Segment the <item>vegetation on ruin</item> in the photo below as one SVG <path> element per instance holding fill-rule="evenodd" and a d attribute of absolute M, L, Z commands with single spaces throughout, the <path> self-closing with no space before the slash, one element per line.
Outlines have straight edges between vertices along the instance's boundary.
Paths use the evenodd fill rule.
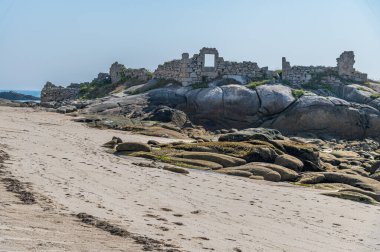
<path fill-rule="evenodd" d="M 293 90 L 292 91 L 293 98 L 294 97 L 297 99 L 301 97 L 305 94 L 305 91 L 302 89 L 295 89 Z"/>
<path fill-rule="evenodd" d="M 332 86 L 328 84 L 323 82 L 323 78 L 330 76 L 333 76 L 338 79 L 343 83 L 346 83 L 336 72 L 331 70 L 324 71 L 326 72 L 312 74 L 312 78 L 306 83 L 301 86 L 305 87 L 307 89 L 315 90 L 319 89 L 323 89 L 328 91 L 332 93 L 336 93 L 335 92 Z"/>

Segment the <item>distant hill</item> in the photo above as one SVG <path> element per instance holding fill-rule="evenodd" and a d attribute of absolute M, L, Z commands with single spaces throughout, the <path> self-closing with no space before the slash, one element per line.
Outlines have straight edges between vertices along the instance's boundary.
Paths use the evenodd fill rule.
<path fill-rule="evenodd" d="M 9 100 L 40 100 L 40 98 L 31 95 L 27 95 L 19 93 L 12 91 L 7 91 L 5 92 L 0 92 L 0 98 L 6 99 Z"/>

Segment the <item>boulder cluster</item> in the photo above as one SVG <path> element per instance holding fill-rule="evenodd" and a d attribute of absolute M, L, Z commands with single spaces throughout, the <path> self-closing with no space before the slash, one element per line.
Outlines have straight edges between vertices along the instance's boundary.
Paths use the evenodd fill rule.
<path fill-rule="evenodd" d="M 305 186 L 311 186 L 321 189 L 334 189 L 325 193 L 326 195 L 375 204 L 380 201 L 380 147 L 378 143 L 372 140 L 360 141 L 323 141 L 319 139 L 308 139 L 296 137 L 289 138 L 284 136 L 277 130 L 260 128 L 252 128 L 244 130 L 221 135 L 217 141 L 200 141 L 192 143 L 177 142 L 164 144 L 152 140 L 147 143 L 131 142 L 124 142 L 119 138 L 114 137 L 111 141 L 102 146 L 113 149 L 117 155 L 124 155 L 149 159 L 169 164 L 164 170 L 187 174 L 186 168 L 206 170 L 223 174 L 276 182 L 286 181 Z"/>

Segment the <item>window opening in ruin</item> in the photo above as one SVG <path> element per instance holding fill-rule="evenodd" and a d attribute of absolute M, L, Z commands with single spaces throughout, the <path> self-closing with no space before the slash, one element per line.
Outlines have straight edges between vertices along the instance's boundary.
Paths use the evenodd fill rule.
<path fill-rule="evenodd" d="M 213 54 L 205 54 L 205 58 L 204 67 L 215 67 L 215 55 Z"/>

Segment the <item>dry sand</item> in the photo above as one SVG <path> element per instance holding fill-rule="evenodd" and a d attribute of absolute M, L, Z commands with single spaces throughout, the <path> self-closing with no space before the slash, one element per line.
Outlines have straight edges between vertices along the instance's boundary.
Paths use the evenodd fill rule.
<path fill-rule="evenodd" d="M 144 235 L 176 246 L 183 251 L 380 251 L 380 207 L 320 195 L 320 191 L 308 188 L 297 187 L 284 183 L 274 183 L 193 170 L 186 176 L 159 169 L 137 166 L 131 163 L 149 161 L 136 158 L 118 157 L 107 153 L 100 146 L 115 136 L 121 136 L 123 140 L 144 141 L 154 139 L 163 142 L 173 140 L 143 136 L 120 131 L 92 129 L 83 124 L 72 122 L 70 117 L 54 113 L 40 112 L 29 109 L 0 107 L 0 143 L 5 145 L 10 158 L 4 167 L 21 181 L 28 182 L 35 193 L 48 199 L 48 204 L 56 214 L 36 209 L 36 205 L 31 206 L 8 204 L 0 205 L 0 251 L 28 251 L 39 243 L 45 244 L 42 250 L 50 249 L 55 251 L 70 250 L 94 251 L 93 239 L 100 244 L 99 251 L 140 251 L 142 247 L 138 247 L 128 238 L 113 236 L 96 228 L 77 222 L 69 215 L 84 212 L 121 227 L 135 234 Z M 27 232 L 39 218 L 45 220 L 46 233 L 40 230 L 35 233 Z M 3 198 L 2 190 L 0 203 L 8 200 Z M 75 230 L 74 236 L 69 234 L 68 230 Z M 79 243 L 76 247 L 71 243 Z"/>

